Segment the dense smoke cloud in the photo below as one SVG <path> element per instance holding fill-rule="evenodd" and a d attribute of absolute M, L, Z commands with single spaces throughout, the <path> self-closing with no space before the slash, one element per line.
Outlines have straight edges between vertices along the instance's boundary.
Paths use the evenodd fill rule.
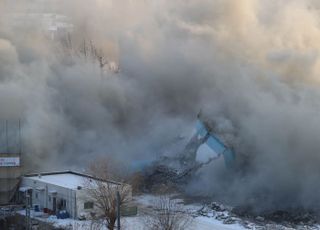
<path fill-rule="evenodd" d="M 52 9 L 68 17 L 74 26 L 73 33 L 62 42 L 50 39 L 38 26 L 13 27 L 12 21 L 16 12 L 24 13 L 39 9 L 28 1 L 2 2 L 0 24 L 0 119 L 23 119 L 24 153 L 30 165 L 34 165 L 43 170 L 60 166 L 84 165 L 92 157 L 108 154 L 123 160 L 151 159 L 177 136 L 189 133 L 197 113 L 201 110 L 214 120 L 219 121 L 221 130 L 233 137 L 230 143 L 238 154 L 239 168 L 244 169 L 233 174 L 219 165 L 212 164 L 203 169 L 199 178 L 188 186 L 189 191 L 222 197 L 237 204 L 254 204 L 257 209 L 301 207 L 312 208 L 319 200 L 320 187 L 317 182 L 320 175 L 319 105 L 320 101 L 319 85 L 320 13 L 320 3 L 311 0 L 275 1 L 248 0 L 238 1 L 227 0 L 175 1 L 164 0 L 144 1 L 76 1 L 51 1 Z M 120 71 L 105 67 L 102 71 L 97 58 L 84 54 L 83 47 L 89 47 L 91 43 L 114 66 L 119 65 Z"/>

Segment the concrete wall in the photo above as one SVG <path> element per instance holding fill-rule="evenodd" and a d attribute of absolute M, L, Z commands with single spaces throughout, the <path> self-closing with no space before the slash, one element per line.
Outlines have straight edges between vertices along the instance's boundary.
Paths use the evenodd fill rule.
<path fill-rule="evenodd" d="M 94 201 L 90 196 L 88 191 L 85 189 L 81 189 L 83 190 L 78 190 L 76 191 L 77 201 L 77 211 L 78 217 L 81 216 L 86 216 L 84 217 L 89 218 L 91 217 L 91 213 L 95 213 L 98 214 L 99 212 L 99 211 Z M 84 206 L 85 202 L 90 202 L 90 201 L 94 203 L 94 208 L 92 209 L 84 209 Z"/>
<path fill-rule="evenodd" d="M 79 217 L 79 215 L 83 215 L 87 218 L 91 218 L 91 214 L 89 213 L 94 213 L 98 216 L 102 215 L 101 211 L 97 206 L 97 204 L 91 196 L 90 198 L 90 193 L 87 189 L 76 190 L 77 196 L 77 212 Z M 132 189 L 131 185 L 125 185 L 125 188 L 128 192 L 128 202 L 131 202 L 132 200 Z M 92 201 L 94 204 L 94 208 L 92 209 L 84 209 L 84 203 L 88 201 Z M 114 185 L 114 193 L 116 193 L 117 189 L 116 185 L 115 187 Z"/>

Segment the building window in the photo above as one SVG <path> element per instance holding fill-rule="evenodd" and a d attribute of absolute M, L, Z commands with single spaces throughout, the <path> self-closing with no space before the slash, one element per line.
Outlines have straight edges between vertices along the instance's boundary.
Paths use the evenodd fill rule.
<path fill-rule="evenodd" d="M 51 202 L 51 196 L 48 197 L 49 202 Z"/>
<path fill-rule="evenodd" d="M 94 205 L 94 203 L 90 201 L 86 202 L 84 204 L 84 209 L 93 209 Z"/>
<path fill-rule="evenodd" d="M 35 198 L 38 199 L 38 193 L 35 193 Z"/>

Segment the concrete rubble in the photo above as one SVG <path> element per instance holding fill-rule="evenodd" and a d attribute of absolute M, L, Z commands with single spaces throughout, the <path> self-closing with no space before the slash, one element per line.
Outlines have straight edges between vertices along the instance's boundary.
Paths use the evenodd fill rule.
<path fill-rule="evenodd" d="M 291 230 L 295 229 L 304 230 L 314 230 L 320 228 L 316 221 L 315 217 L 308 213 L 300 212 L 302 213 L 291 214 L 287 212 L 282 212 L 278 211 L 267 215 L 259 215 L 255 216 L 246 214 L 241 216 L 235 213 L 234 208 L 220 204 L 216 202 L 211 202 L 213 203 L 205 205 L 194 214 L 196 216 L 201 216 L 214 218 L 222 222 L 227 225 L 234 224 L 239 224 L 247 229 L 272 230 Z"/>

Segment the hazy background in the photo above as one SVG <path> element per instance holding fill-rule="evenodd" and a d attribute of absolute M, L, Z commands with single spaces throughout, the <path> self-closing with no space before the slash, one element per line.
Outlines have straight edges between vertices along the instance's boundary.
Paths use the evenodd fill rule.
<path fill-rule="evenodd" d="M 320 166 L 319 76 L 320 70 L 319 54 L 320 44 L 320 3 L 315 0 L 270 1 L 248 0 L 237 1 L 233 0 L 155 0 L 151 1 L 135 0 L 121 0 L 17 1 L 0 0 L 0 119 L 22 120 L 24 156 L 27 168 L 47 170 L 63 167 L 82 167 L 91 159 L 100 155 L 109 155 L 124 161 L 151 160 L 177 137 L 190 135 L 197 113 L 201 110 L 214 120 L 218 121 L 220 131 L 232 136 L 231 144 L 237 154 L 240 170 L 233 174 L 219 164 L 212 164 L 203 169 L 198 178 L 187 187 L 188 191 L 193 194 L 215 195 L 237 204 L 252 204 L 259 210 L 300 207 L 315 208 L 320 201 Z M 67 17 L 67 22 L 73 25 L 73 32 L 63 39 L 52 39 L 47 33 L 39 14 L 35 14 L 29 24 L 18 18 L 35 13 L 45 13 L 56 12 Z M 101 69 L 97 58 L 84 53 L 85 47 L 95 47 L 108 63 Z"/>

